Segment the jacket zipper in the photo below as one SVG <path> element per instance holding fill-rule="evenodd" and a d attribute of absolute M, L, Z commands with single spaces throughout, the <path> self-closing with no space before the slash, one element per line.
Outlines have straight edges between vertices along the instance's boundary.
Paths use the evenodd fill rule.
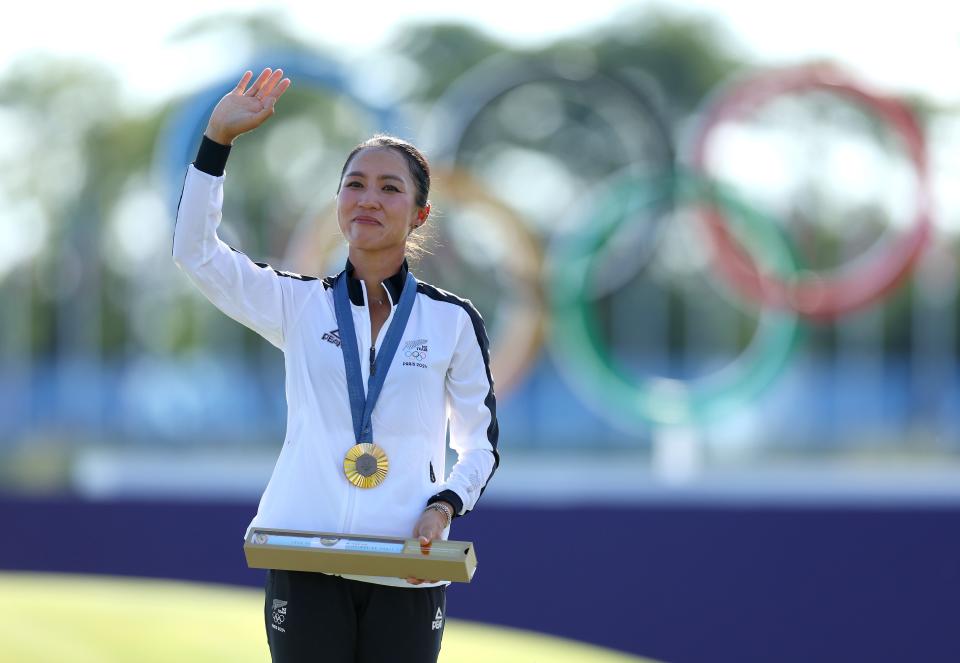
<path fill-rule="evenodd" d="M 347 499 L 347 504 L 342 531 L 347 532 L 351 531 L 353 515 L 356 497 L 356 489 L 349 489 Z M 372 324 L 368 308 L 366 318 L 368 333 L 368 337 L 370 340 L 370 352 L 369 356 L 370 362 L 370 376 L 374 375 L 375 371 L 376 354 L 375 345 L 372 335 Z M 391 307 L 390 314 L 384 326 L 387 326 L 391 321 L 394 312 Z M 364 284 L 361 284 L 364 292 L 364 300 L 367 301 L 366 289 Z"/>

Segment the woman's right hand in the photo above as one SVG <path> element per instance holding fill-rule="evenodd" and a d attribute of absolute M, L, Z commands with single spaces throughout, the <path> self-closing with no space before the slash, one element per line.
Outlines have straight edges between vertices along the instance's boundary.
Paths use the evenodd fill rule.
<path fill-rule="evenodd" d="M 222 98 L 212 112 L 205 133 L 207 137 L 218 143 L 230 145 L 237 136 L 256 128 L 274 113 L 274 104 L 290 85 L 290 79 L 282 78 L 283 74 L 281 68 L 274 71 L 266 67 L 249 88 L 247 86 L 252 78 L 252 71 L 246 71 L 235 88 Z"/>

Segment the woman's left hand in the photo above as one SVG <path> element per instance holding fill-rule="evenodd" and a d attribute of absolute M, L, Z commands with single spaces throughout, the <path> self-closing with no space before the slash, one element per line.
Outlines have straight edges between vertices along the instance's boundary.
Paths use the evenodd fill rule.
<path fill-rule="evenodd" d="M 434 509 L 428 509 L 423 512 L 417 522 L 413 530 L 413 537 L 419 539 L 421 551 L 424 555 L 428 554 L 433 541 L 440 538 L 447 524 L 447 520 L 443 513 Z M 426 580 L 417 578 L 407 577 L 407 582 L 414 585 L 418 585 L 427 582 L 434 583 L 438 580 Z"/>

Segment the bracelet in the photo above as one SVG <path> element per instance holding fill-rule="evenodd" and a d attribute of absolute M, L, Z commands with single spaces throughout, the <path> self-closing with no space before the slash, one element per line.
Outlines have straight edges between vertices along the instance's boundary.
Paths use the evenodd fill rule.
<path fill-rule="evenodd" d="M 453 511 L 447 504 L 440 502 L 435 502 L 428 505 L 424 510 L 424 512 L 431 510 L 439 511 L 445 515 L 446 519 L 446 523 L 444 527 L 448 526 L 452 523 Z"/>

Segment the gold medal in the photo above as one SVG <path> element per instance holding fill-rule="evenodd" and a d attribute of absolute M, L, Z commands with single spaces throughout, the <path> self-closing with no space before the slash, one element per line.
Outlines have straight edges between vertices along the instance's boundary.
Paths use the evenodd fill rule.
<path fill-rule="evenodd" d="M 387 457 L 382 448 L 372 443 L 360 443 L 350 448 L 344 457 L 344 472 L 347 479 L 354 485 L 360 488 L 373 488 L 379 486 L 386 477 L 389 465 Z"/>

